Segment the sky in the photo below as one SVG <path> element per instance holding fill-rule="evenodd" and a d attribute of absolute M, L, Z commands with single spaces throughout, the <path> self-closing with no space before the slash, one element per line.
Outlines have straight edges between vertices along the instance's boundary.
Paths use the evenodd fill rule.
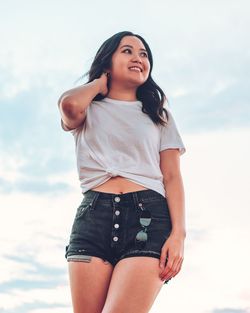
<path fill-rule="evenodd" d="M 61 129 L 57 100 L 63 92 L 85 82 L 76 82 L 89 68 L 100 45 L 117 31 L 130 30 L 143 36 L 151 48 L 154 61 L 152 77 L 167 95 L 171 109 L 186 148 L 186 153 L 181 156 L 181 168 L 185 191 L 186 226 L 187 234 L 185 241 L 184 261 L 180 273 L 161 289 L 150 313 L 180 313 L 184 312 L 201 313 L 250 313 L 249 229 L 250 209 L 249 201 L 250 169 L 250 110 L 249 81 L 250 60 L 249 21 L 250 1 L 235 0 L 185 1 L 154 0 L 117 2 L 113 0 L 88 2 L 82 1 L 10 1 L 0 2 L 0 206 L 1 213 L 0 226 L 0 313 L 72 313 L 67 264 L 64 254 L 75 212 L 82 198 L 77 172 L 73 136 Z"/>

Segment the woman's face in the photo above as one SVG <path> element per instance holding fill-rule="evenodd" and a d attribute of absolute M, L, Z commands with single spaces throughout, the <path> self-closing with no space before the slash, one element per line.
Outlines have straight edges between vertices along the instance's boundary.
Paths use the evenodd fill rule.
<path fill-rule="evenodd" d="M 112 57 L 112 68 L 110 71 L 111 77 L 111 81 L 114 82 L 129 86 L 139 86 L 143 84 L 147 79 L 149 74 L 150 68 L 150 64 L 147 52 L 144 45 L 140 39 L 134 36 L 126 36 L 122 38 L 122 39 L 117 49 L 114 53 Z M 131 67 L 137 67 L 137 69 L 131 69 Z"/>

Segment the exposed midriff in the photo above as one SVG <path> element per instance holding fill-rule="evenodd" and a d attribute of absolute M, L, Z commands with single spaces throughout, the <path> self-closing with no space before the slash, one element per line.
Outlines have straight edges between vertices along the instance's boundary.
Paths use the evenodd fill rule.
<path fill-rule="evenodd" d="M 143 186 L 128 180 L 126 178 L 119 176 L 115 176 L 117 177 L 112 177 L 107 181 L 95 188 L 91 189 L 91 190 L 109 193 L 121 194 L 143 190 L 147 189 L 149 189 Z"/>

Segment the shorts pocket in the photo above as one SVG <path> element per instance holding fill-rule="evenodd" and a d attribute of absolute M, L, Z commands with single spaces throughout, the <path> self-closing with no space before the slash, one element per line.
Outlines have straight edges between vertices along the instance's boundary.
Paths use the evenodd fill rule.
<path fill-rule="evenodd" d="M 92 203 L 93 202 L 87 202 L 83 201 L 79 207 L 78 207 L 76 212 L 75 219 L 80 218 L 87 214 L 87 212 L 91 209 Z"/>

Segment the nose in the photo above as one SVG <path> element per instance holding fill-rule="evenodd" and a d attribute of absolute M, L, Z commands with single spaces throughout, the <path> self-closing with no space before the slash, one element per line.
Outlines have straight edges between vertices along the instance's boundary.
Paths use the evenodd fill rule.
<path fill-rule="evenodd" d="M 142 66 L 142 61 L 139 59 L 135 60 L 133 60 L 132 63 L 136 65 L 138 64 L 138 65 Z"/>
<path fill-rule="evenodd" d="M 134 61 L 141 63 L 142 63 L 141 58 L 140 56 L 136 54 L 133 58 L 133 62 Z"/>

